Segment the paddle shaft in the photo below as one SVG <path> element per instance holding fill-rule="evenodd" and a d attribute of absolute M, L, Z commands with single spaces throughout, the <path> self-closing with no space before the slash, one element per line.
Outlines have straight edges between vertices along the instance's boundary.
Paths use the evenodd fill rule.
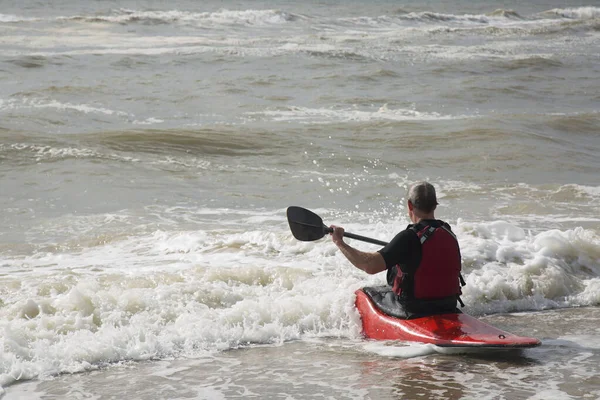
<path fill-rule="evenodd" d="M 346 237 L 365 242 L 384 246 L 388 244 L 387 242 L 382 241 L 375 239 L 359 235 L 348 232 L 344 232 L 343 236 Z M 327 233 L 332 233 L 333 229 L 328 227 L 325 229 Z"/>

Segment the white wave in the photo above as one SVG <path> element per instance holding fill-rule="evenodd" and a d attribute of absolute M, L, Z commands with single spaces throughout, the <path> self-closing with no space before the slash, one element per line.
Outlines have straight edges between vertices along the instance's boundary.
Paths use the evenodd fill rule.
<path fill-rule="evenodd" d="M 409 109 L 390 109 L 385 105 L 375 111 L 371 111 L 355 109 L 343 109 L 321 108 L 318 109 L 294 106 L 275 110 L 268 110 L 260 112 L 251 112 L 244 114 L 253 117 L 260 116 L 264 116 L 274 121 L 285 122 L 320 123 L 355 122 L 364 122 L 380 120 L 405 121 L 440 120 L 445 120 L 469 118 L 465 116 L 455 116 L 445 115 L 434 112 L 421 112 Z"/>
<path fill-rule="evenodd" d="M 85 114 L 92 113 L 96 113 L 108 115 L 112 115 L 127 116 L 128 114 L 121 111 L 117 111 L 101 107 L 96 107 L 85 104 L 81 104 L 63 103 L 56 100 L 47 101 L 37 100 L 30 100 L 23 103 L 35 108 L 53 108 L 61 110 L 73 110 L 85 113 Z"/>
<path fill-rule="evenodd" d="M 354 279 L 321 283 L 320 295 L 315 296 L 314 287 L 319 278 L 303 268 L 301 263 L 286 266 L 283 260 L 269 262 L 265 256 L 284 243 L 280 240 L 265 246 L 272 239 L 253 232 L 221 238 L 204 245 L 202 235 L 153 235 L 147 244 L 108 246 L 120 254 L 115 258 L 105 250 L 65 258 L 41 256 L 37 261 L 42 265 L 52 263 L 76 267 L 79 262 L 94 263 L 97 271 L 124 256 L 128 259 L 110 272 L 91 275 L 87 272 L 77 277 L 70 274 L 40 274 L 16 292 L 8 293 L 0 310 L 0 326 L 4 333 L 0 340 L 5 350 L 0 356 L 0 386 L 16 380 L 91 369 L 103 363 L 171 356 L 183 353 L 188 355 L 234 348 L 249 343 L 277 343 L 299 338 L 303 335 L 338 334 L 358 336 L 359 329 L 351 298 L 336 289 L 340 285 L 347 287 L 358 286 Z M 182 257 L 196 260 L 185 269 L 178 269 L 171 262 L 169 271 L 142 272 L 131 255 L 131 251 L 164 254 L 161 258 L 182 261 Z M 191 248 L 203 252 L 204 256 L 193 255 Z M 153 256 L 155 265 L 163 263 Z M 246 255 L 240 259 L 238 252 Z"/>
<path fill-rule="evenodd" d="M 543 13 L 545 15 L 553 15 L 564 18 L 573 19 L 580 19 L 584 20 L 600 18 L 600 7 L 587 6 L 589 7 L 583 7 L 567 8 L 561 9 L 559 8 L 550 10 Z"/>
<path fill-rule="evenodd" d="M 127 113 L 102 107 L 91 106 L 87 104 L 76 104 L 60 102 L 56 100 L 38 99 L 33 98 L 31 99 L 16 99 L 4 100 L 0 99 L 0 112 L 13 110 L 33 108 L 35 109 L 50 108 L 61 110 L 69 110 L 76 111 L 87 114 L 92 113 L 108 115 L 129 116 Z"/>
<path fill-rule="evenodd" d="M 9 145 L 9 148 L 20 151 L 27 150 L 32 153 L 37 161 L 47 158 L 68 158 L 72 157 L 76 158 L 83 157 L 97 157 L 98 153 L 90 149 L 83 148 L 65 147 L 61 148 L 48 146 L 34 145 L 22 143 Z"/>
<path fill-rule="evenodd" d="M 234 56 L 256 56 L 261 57 L 278 55 L 287 52 L 283 49 L 272 47 L 266 47 L 252 48 L 256 44 L 254 40 L 247 40 L 241 39 L 237 41 L 231 38 L 220 40 L 204 38 L 187 38 L 183 37 L 171 38 L 126 38 L 119 36 L 104 35 L 98 36 L 89 35 L 85 37 L 76 36 L 71 38 L 47 37 L 25 43 L 19 42 L 18 45 L 32 50 L 26 52 L 22 50 L 14 51 L 7 51 L 4 55 L 12 57 L 45 57 L 68 56 L 103 55 L 138 55 L 157 56 L 167 54 L 190 55 L 212 53 Z M 236 43 L 231 46 L 227 43 Z M 44 49 L 39 51 L 35 48 Z"/>
<path fill-rule="evenodd" d="M 442 25 L 433 27 L 429 25 L 423 29 L 396 27 L 390 29 L 352 30 L 335 28 L 322 35 L 327 40 L 316 42 L 312 32 L 301 33 L 294 31 L 261 37 L 249 35 L 245 31 L 233 32 L 225 38 L 221 35 L 208 33 L 197 36 L 137 37 L 89 30 L 84 36 L 79 30 L 72 35 L 58 35 L 54 32 L 36 37 L 22 36 L 12 36 L 0 37 L 0 42 L 8 44 L 5 55 L 14 57 L 33 56 L 53 57 L 58 56 L 103 55 L 111 54 L 126 55 L 200 54 L 213 53 L 227 56 L 248 57 L 269 57 L 292 54 L 341 59 L 363 59 L 379 61 L 426 62 L 437 59 L 460 60 L 493 59 L 527 59 L 533 57 L 557 59 L 558 55 L 573 52 L 572 42 L 554 41 L 550 44 L 533 47 L 521 40 L 493 42 L 479 45 L 446 46 L 438 44 L 420 45 L 410 44 L 415 37 L 437 32 L 445 35 L 458 29 L 472 29 L 468 27 L 451 27 Z M 513 35 L 511 29 L 515 28 L 519 38 L 525 30 L 557 25 L 553 18 L 540 21 L 528 21 L 511 26 L 506 34 Z M 581 44 L 586 41 L 593 42 L 593 37 L 577 40 Z"/>
<path fill-rule="evenodd" d="M 130 162 L 139 162 L 140 160 L 132 157 L 122 156 L 115 154 L 105 154 L 89 148 L 73 147 L 59 147 L 44 145 L 39 145 L 27 143 L 16 143 L 8 145 L 0 144 L 0 151 L 12 150 L 16 150 L 22 153 L 26 151 L 30 153 L 31 155 L 37 162 L 50 159 L 77 158 L 99 158 Z"/>
<path fill-rule="evenodd" d="M 384 275 L 369 276 L 351 266 L 330 240 L 300 242 L 292 238 L 286 225 L 283 210 L 252 211 L 220 209 L 174 207 L 169 209 L 149 209 L 167 230 L 156 231 L 156 223 L 127 212 L 95 216 L 63 216 L 55 220 L 39 221 L 37 229 L 48 237 L 58 237 L 61 229 L 71 240 L 48 252 L 47 239 L 37 252 L 27 255 L 0 254 L 0 264 L 7 273 L 0 280 L 4 288 L 0 310 L 0 344 L 4 350 L 0 355 L 0 387 L 17 380 L 92 369 L 107 363 L 210 353 L 255 343 L 275 344 L 303 338 L 335 336 L 360 339 L 360 321 L 354 306 L 353 291 L 362 286 L 383 284 Z M 600 239 L 594 232 L 579 228 L 565 231 L 551 230 L 534 235 L 509 222 L 478 223 L 459 221 L 454 228 L 461 244 L 468 286 L 464 288 L 465 311 L 472 314 L 533 310 L 576 305 L 595 305 L 600 301 Z M 365 235 L 391 237 L 404 221 L 360 223 L 356 218 L 347 228 Z M 391 357 L 417 357 L 434 351 L 426 346 L 393 347 L 373 344 L 364 350 Z M 370 245 L 352 243 L 363 249 L 373 249 Z M 98 234 L 112 231 L 111 240 Z M 322 214 L 332 214 L 327 210 L 316 210 Z"/>
<path fill-rule="evenodd" d="M 462 193 L 469 192 L 478 193 L 482 191 L 483 187 L 479 185 L 472 182 L 466 182 L 454 180 L 446 180 L 439 183 L 439 189 L 437 189 L 437 198 L 443 198 L 447 196 L 446 192 L 458 192 Z"/>
<path fill-rule="evenodd" d="M 589 216 L 575 217 L 569 214 L 544 214 L 543 218 L 546 223 L 569 223 L 573 224 L 576 223 L 580 224 L 587 223 L 596 223 L 600 222 L 600 217 L 593 217 Z M 531 215 L 525 215 L 513 216 L 513 219 L 522 222 L 534 223 L 539 222 L 541 216 L 533 214 Z"/>
<path fill-rule="evenodd" d="M 365 17 L 343 18 L 336 19 L 341 23 L 350 24 L 360 27 L 360 26 L 380 28 L 396 28 L 401 27 L 408 28 L 407 22 L 421 22 L 427 24 L 442 24 L 447 26 L 451 24 L 465 26 L 471 26 L 486 25 L 496 23 L 500 24 L 509 22 L 522 21 L 523 19 L 519 14 L 512 10 L 506 10 L 500 9 L 487 15 L 467 14 L 452 14 L 440 13 L 429 11 L 407 13 L 399 15 L 384 15 L 376 17 Z"/>
<path fill-rule="evenodd" d="M 429 22 L 429 21 L 440 22 L 468 22 L 481 24 L 485 24 L 490 22 L 490 17 L 483 15 L 474 15 L 466 14 L 462 15 L 448 14 L 432 12 L 413 12 L 400 17 L 412 20 L 424 21 Z"/>
<path fill-rule="evenodd" d="M 573 189 L 579 192 L 580 194 L 590 196 L 596 198 L 600 200 L 600 186 L 591 186 L 574 184 L 570 184 L 565 186 Z"/>
<path fill-rule="evenodd" d="M 586 6 L 588 7 L 558 8 L 543 12 L 535 16 L 525 18 L 513 10 L 503 9 L 499 9 L 493 12 L 486 14 L 455 14 L 441 13 L 430 11 L 412 12 L 399 15 L 384 15 L 376 17 L 339 18 L 338 21 L 355 25 L 360 26 L 378 27 L 403 26 L 405 21 L 409 21 L 450 26 L 470 26 L 491 25 L 530 26 L 542 23 L 552 23 L 552 21 L 540 20 L 539 15 L 543 17 L 551 16 L 572 19 L 594 19 L 600 16 L 600 7 Z"/>
<path fill-rule="evenodd" d="M 164 120 L 157 118 L 151 117 L 144 120 L 135 120 L 134 119 L 133 124 L 142 125 L 152 125 L 159 124 L 165 122 Z"/>
<path fill-rule="evenodd" d="M 567 306 L 596 305 L 600 299 L 597 293 L 598 277 L 600 277 L 600 238 L 592 231 L 580 228 L 564 231 L 552 230 L 533 235 L 514 225 L 499 220 L 488 224 L 472 224 L 458 223 L 457 228 L 466 270 L 467 285 L 464 289 L 464 299 L 477 313 L 484 312 L 515 311 L 522 309 L 541 309 Z"/>
<path fill-rule="evenodd" d="M 83 16 L 61 17 L 58 19 L 75 20 L 80 20 L 88 22 L 105 22 L 122 24 L 140 22 L 169 23 L 195 23 L 201 25 L 228 25 L 261 26 L 276 24 L 284 24 L 295 19 L 294 15 L 278 10 L 222 10 L 215 12 L 204 12 L 198 13 L 178 10 L 162 11 L 142 11 L 121 9 L 113 12 L 113 15 L 105 15 Z"/>
<path fill-rule="evenodd" d="M 26 22 L 37 21 L 40 19 L 34 18 L 24 17 L 11 14 L 4 14 L 0 13 L 0 23 L 7 23 L 22 22 Z"/>

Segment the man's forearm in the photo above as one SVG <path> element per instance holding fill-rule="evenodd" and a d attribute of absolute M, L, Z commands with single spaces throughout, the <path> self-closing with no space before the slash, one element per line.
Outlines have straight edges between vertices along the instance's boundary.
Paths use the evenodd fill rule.
<path fill-rule="evenodd" d="M 343 242 L 338 245 L 338 247 L 345 256 L 353 265 L 369 274 L 373 274 L 384 271 L 386 268 L 385 262 L 381 254 L 374 252 L 365 252 L 358 250 Z"/>

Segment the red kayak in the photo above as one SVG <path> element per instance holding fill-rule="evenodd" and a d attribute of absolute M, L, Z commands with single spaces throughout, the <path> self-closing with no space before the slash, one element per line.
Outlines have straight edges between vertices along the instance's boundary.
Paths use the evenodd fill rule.
<path fill-rule="evenodd" d="M 494 327 L 464 313 L 452 313 L 433 315 L 409 319 L 403 319 L 388 315 L 382 312 L 371 298 L 362 288 L 356 292 L 356 306 L 361 316 L 363 333 L 367 338 L 381 340 L 394 340 L 432 344 L 443 347 L 480 348 L 509 349 L 517 349 L 535 347 L 541 344 L 540 339 L 518 336 Z"/>

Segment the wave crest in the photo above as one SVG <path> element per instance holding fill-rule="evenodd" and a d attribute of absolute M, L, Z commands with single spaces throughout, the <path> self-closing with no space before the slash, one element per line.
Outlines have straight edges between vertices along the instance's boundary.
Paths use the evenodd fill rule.
<path fill-rule="evenodd" d="M 562 9 L 554 9 L 543 12 L 542 15 L 547 16 L 553 16 L 561 18 L 576 19 L 582 19 L 584 20 L 600 18 L 600 7 L 595 7 L 589 6 L 587 7 L 568 8 Z"/>
<path fill-rule="evenodd" d="M 284 24 L 288 22 L 296 20 L 299 16 L 278 10 L 243 10 L 239 11 L 229 10 L 222 10 L 215 12 L 203 12 L 199 13 L 175 10 L 165 11 L 139 11 L 133 10 L 121 9 L 115 11 L 110 15 L 83 16 L 63 17 L 61 19 L 81 21 L 93 23 L 101 22 L 105 23 L 128 24 L 139 23 L 153 25 L 161 24 L 182 23 L 206 25 L 229 25 L 258 26 Z"/>
<path fill-rule="evenodd" d="M 496 17 L 501 17 L 509 19 L 516 19 L 520 20 L 524 18 L 515 11 L 510 9 L 498 9 L 493 12 L 488 14 L 489 16 Z"/>
<path fill-rule="evenodd" d="M 27 22 L 36 21 L 39 19 L 35 18 L 31 18 L 19 16 L 11 14 L 4 14 L 0 13 L 0 23 L 10 23 Z"/>

